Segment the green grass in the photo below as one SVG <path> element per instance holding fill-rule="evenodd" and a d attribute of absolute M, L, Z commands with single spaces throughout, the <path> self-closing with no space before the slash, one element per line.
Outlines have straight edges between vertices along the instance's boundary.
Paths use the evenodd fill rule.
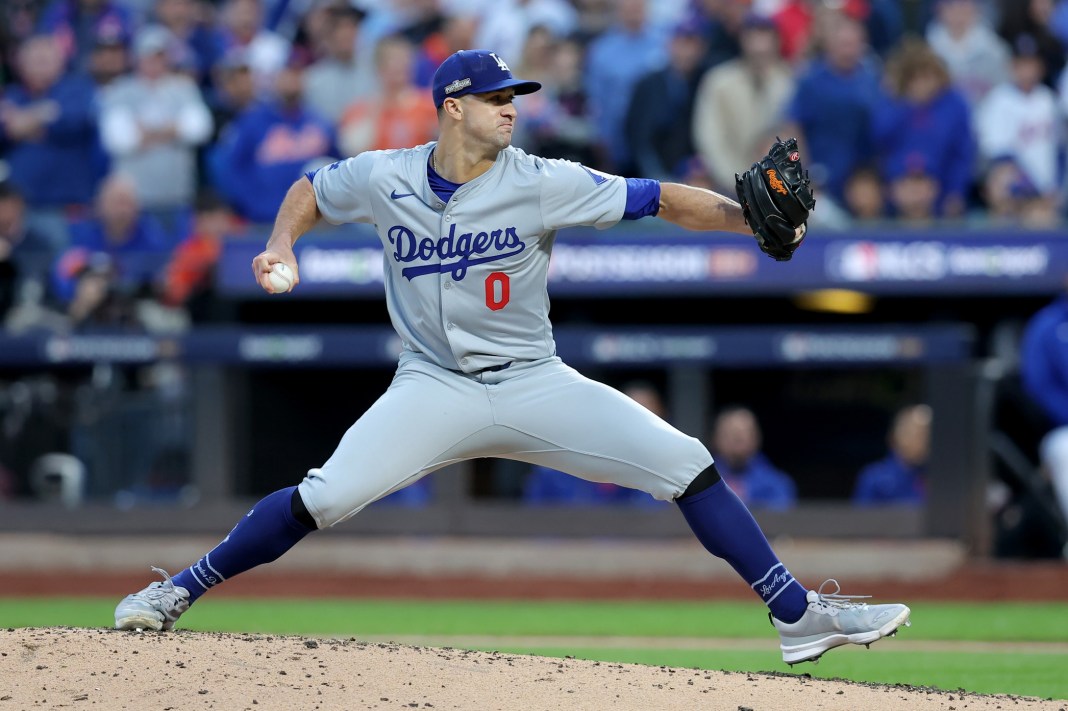
<path fill-rule="evenodd" d="M 817 677 L 921 686 L 953 690 L 960 688 L 976 693 L 1017 694 L 1043 697 L 1068 698 L 1068 686 L 1064 679 L 1064 670 L 1068 665 L 1068 655 L 1025 654 L 893 652 L 888 642 L 882 642 L 883 647 L 839 649 L 825 656 L 818 665 L 804 664 L 791 669 L 784 664 L 773 643 L 768 652 L 744 650 L 736 651 L 644 650 L 582 648 L 578 649 L 548 648 L 509 648 L 497 650 L 557 657 L 572 656 L 582 659 L 735 671 L 808 674 Z"/>
<path fill-rule="evenodd" d="M 760 606 L 756 603 L 491 601 L 248 600 L 229 597 L 204 601 L 182 617 L 182 626 L 187 629 L 344 636 L 420 635 L 427 637 L 457 635 L 700 638 L 732 638 L 767 641 L 767 651 L 739 650 L 639 649 L 604 647 L 558 647 L 559 641 L 546 640 L 544 647 L 534 639 L 522 646 L 483 647 L 513 652 L 625 662 L 744 671 L 788 671 L 777 652 L 776 639 Z M 871 651 L 851 648 L 830 653 L 817 665 L 801 665 L 793 671 L 817 676 L 937 687 L 987 693 L 1009 693 L 1068 699 L 1068 654 L 1052 653 L 956 651 L 894 651 L 894 641 L 877 644 Z M 1068 604 L 997 603 L 987 604 L 920 603 L 914 606 L 911 628 L 901 632 L 901 639 L 994 642 L 1068 642 Z M 0 599 L 0 627 L 48 626 L 109 627 L 115 600 L 86 598 Z"/>

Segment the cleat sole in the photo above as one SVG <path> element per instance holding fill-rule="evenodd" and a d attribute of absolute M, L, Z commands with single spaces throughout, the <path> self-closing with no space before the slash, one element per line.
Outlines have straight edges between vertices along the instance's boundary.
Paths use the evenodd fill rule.
<path fill-rule="evenodd" d="M 160 631 L 164 624 L 152 616 L 146 615 L 135 615 L 122 618 L 117 618 L 115 622 L 115 630 L 138 631 L 142 631 L 146 629 L 153 631 Z"/>

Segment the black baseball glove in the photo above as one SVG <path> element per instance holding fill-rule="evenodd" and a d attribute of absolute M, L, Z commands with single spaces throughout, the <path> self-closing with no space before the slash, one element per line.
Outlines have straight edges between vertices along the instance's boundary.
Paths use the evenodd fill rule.
<path fill-rule="evenodd" d="M 804 238 L 808 216 L 815 204 L 807 172 L 802 169 L 796 139 L 791 138 L 784 141 L 778 138 L 767 155 L 740 175 L 736 174 L 736 192 L 746 222 L 751 228 L 762 251 L 779 261 L 789 260 Z"/>

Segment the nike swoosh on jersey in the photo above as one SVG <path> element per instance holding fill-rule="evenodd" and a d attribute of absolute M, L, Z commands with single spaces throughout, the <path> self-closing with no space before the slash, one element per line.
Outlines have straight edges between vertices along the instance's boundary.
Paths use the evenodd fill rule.
<path fill-rule="evenodd" d="M 608 176 L 605 175 L 599 172 L 600 171 L 596 172 L 583 165 L 581 167 L 585 170 L 597 186 L 600 185 L 608 180 Z"/>
<path fill-rule="evenodd" d="M 415 193 L 404 193 L 398 194 L 395 189 L 391 193 L 390 197 L 394 200 L 397 200 L 406 197 L 413 196 Z"/>

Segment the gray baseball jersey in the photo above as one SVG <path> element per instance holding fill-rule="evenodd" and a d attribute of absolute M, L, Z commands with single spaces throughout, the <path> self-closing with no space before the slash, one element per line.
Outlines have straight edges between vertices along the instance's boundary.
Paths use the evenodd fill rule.
<path fill-rule="evenodd" d="M 517 360 L 534 360 L 555 354 L 546 284 L 550 253 L 557 229 L 578 225 L 611 226 L 622 218 L 626 202 L 626 182 L 621 178 L 592 171 L 577 163 L 533 157 L 514 147 L 504 149 L 490 171 L 459 188 L 446 205 L 432 191 L 427 180 L 427 162 L 434 143 L 408 149 L 364 153 L 317 171 L 313 183 L 320 212 L 329 223 L 373 222 L 384 246 L 386 299 L 390 317 L 407 350 L 420 352 L 444 368 L 471 372 Z"/>
<path fill-rule="evenodd" d="M 317 171 L 313 181 L 318 208 L 329 222 L 373 222 L 385 249 L 385 284 L 389 314 L 405 348 L 391 386 L 348 430 L 325 465 L 311 470 L 300 484 L 301 497 L 321 528 L 343 521 L 367 505 L 441 467 L 475 457 L 502 457 L 555 468 L 586 479 L 641 489 L 664 501 L 674 499 L 713 459 L 701 443 L 674 428 L 620 392 L 582 376 L 555 356 L 546 286 L 549 257 L 557 228 L 575 225 L 611 226 L 623 217 L 627 195 L 626 181 L 570 162 L 537 158 L 514 148 L 504 149 L 489 171 L 458 188 L 446 204 L 431 190 L 426 173 L 432 143 L 411 149 L 365 153 Z"/>

